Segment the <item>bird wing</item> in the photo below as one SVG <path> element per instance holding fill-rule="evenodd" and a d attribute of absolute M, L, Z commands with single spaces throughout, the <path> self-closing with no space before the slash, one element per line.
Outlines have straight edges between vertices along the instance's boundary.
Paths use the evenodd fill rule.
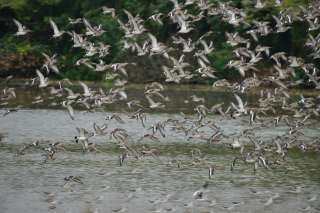
<path fill-rule="evenodd" d="M 201 67 L 202 68 L 207 68 L 207 65 L 203 62 L 204 61 L 200 59 L 202 58 L 198 58 L 197 63 L 198 61 L 198 63 Z"/>
<path fill-rule="evenodd" d="M 174 4 L 174 8 L 177 8 L 175 9 L 179 8 L 179 4 L 177 0 L 169 0 Z"/>
<path fill-rule="evenodd" d="M 40 80 L 40 82 L 41 84 L 45 84 L 45 78 L 42 73 L 38 70 L 36 70 L 36 72 Z"/>
<path fill-rule="evenodd" d="M 54 32 L 54 34 L 59 34 L 59 30 L 55 22 L 51 19 L 49 19 L 50 24 Z"/>
<path fill-rule="evenodd" d="M 51 58 L 45 53 L 41 53 L 46 59 L 46 61 L 51 61 Z"/>
<path fill-rule="evenodd" d="M 80 81 L 79 83 L 82 87 L 84 91 L 84 94 L 87 94 L 85 95 L 90 94 L 90 91 L 88 86 L 84 83 Z"/>
<path fill-rule="evenodd" d="M 150 106 L 156 105 L 155 104 L 155 103 L 153 99 L 148 95 L 145 96 L 147 100 L 148 101 Z"/>
<path fill-rule="evenodd" d="M 129 21 L 130 20 L 134 19 L 133 15 L 128 11 L 124 9 L 125 10 L 123 10 L 128 17 Z"/>
<path fill-rule="evenodd" d="M 50 67 L 52 71 L 53 71 L 57 74 L 60 74 L 59 68 L 55 65 L 51 65 Z"/>
<path fill-rule="evenodd" d="M 207 52 L 209 49 L 209 47 L 207 43 L 205 42 L 207 41 L 201 40 L 200 41 L 200 42 L 203 46 L 205 51 Z"/>
<path fill-rule="evenodd" d="M 287 89 L 289 88 L 280 81 L 278 80 L 271 80 L 279 86 L 285 89 Z"/>
<path fill-rule="evenodd" d="M 74 120 L 75 119 L 74 116 L 74 111 L 71 105 L 67 105 L 68 112 L 71 119 Z"/>
<path fill-rule="evenodd" d="M 87 19 L 83 18 L 83 21 L 85 25 L 90 31 L 94 31 L 94 30 L 91 25 Z"/>
<path fill-rule="evenodd" d="M 277 151 L 280 152 L 282 152 L 282 148 L 279 142 L 275 140 L 276 141 L 274 141 L 277 147 Z"/>
<path fill-rule="evenodd" d="M 101 131 L 100 127 L 94 122 L 93 125 L 94 130 L 96 133 L 100 133 Z"/>
<path fill-rule="evenodd" d="M 74 92 L 70 89 L 65 87 L 64 90 L 66 90 L 68 94 L 68 96 L 74 96 L 75 95 Z"/>
<path fill-rule="evenodd" d="M 135 31 L 139 31 L 139 29 L 138 25 L 135 20 L 132 14 L 128 11 L 124 9 L 125 14 L 128 16 L 129 21 L 133 27 Z"/>
<path fill-rule="evenodd" d="M 274 15 L 272 15 L 272 18 L 276 21 L 277 25 L 277 26 L 281 26 L 282 24 L 282 23 L 279 18 Z"/>
<path fill-rule="evenodd" d="M 178 23 L 181 29 L 185 30 L 186 28 L 187 30 L 187 25 L 186 21 L 181 18 L 183 17 L 177 16 Z"/>
<path fill-rule="evenodd" d="M 158 43 L 156 37 L 150 33 L 148 33 L 149 38 L 151 39 L 152 45 L 153 48 L 157 48 L 158 47 Z"/>
<path fill-rule="evenodd" d="M 244 110 L 244 105 L 242 99 L 236 94 L 234 94 L 235 97 L 238 103 L 238 106 L 240 110 Z"/>
<path fill-rule="evenodd" d="M 13 20 L 13 21 L 18 28 L 19 33 L 20 32 L 23 31 L 23 26 L 22 25 L 18 20 L 14 19 Z"/>

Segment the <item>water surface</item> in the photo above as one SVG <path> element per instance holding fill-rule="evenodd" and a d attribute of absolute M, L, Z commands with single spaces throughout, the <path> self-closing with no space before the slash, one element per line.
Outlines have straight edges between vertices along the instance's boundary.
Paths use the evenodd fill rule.
<path fill-rule="evenodd" d="M 305 152 L 295 149 L 290 151 L 286 161 L 269 169 L 260 168 L 254 174 L 252 166 L 238 163 L 232 173 L 230 169 L 231 162 L 238 154 L 238 150 L 231 150 L 228 144 L 232 143 L 234 137 L 249 128 L 248 115 L 238 119 L 225 118 L 217 115 L 210 115 L 206 118 L 219 126 L 227 137 L 222 138 L 217 144 L 208 144 L 205 140 L 196 137 L 188 138 L 182 132 L 173 131 L 169 125 L 165 131 L 166 137 L 157 142 L 146 139 L 139 142 L 140 137 L 150 132 L 134 119 L 129 119 L 128 114 L 124 112 L 126 102 L 116 106 L 111 106 L 105 111 L 88 112 L 83 110 L 75 110 L 75 120 L 71 120 L 66 111 L 56 106 L 48 106 L 48 102 L 37 104 L 30 104 L 30 100 L 41 91 L 27 91 L 18 95 L 17 100 L 9 107 L 24 106 L 16 112 L 0 117 L 0 132 L 7 134 L 0 146 L 0 212 L 8 213 L 23 212 L 29 213 L 40 212 L 197 212 L 320 212 L 320 159 L 319 152 L 309 151 Z M 118 158 L 123 151 L 110 139 L 109 135 L 92 138 L 99 151 L 95 153 L 82 153 L 80 145 L 75 143 L 73 139 L 77 134 L 76 126 L 92 130 L 94 121 L 100 125 L 107 123 L 109 132 L 116 128 L 126 129 L 130 135 L 130 141 L 136 149 L 158 149 L 159 157 L 146 156 L 139 160 L 128 158 L 120 168 Z M 147 113 L 146 127 L 170 118 L 183 119 L 180 111 L 192 113 L 195 103 L 186 104 L 184 100 L 192 94 L 205 97 L 207 105 L 223 102 L 228 103 L 233 100 L 232 93 L 224 91 L 183 91 L 176 90 L 167 92 L 173 102 L 167 102 L 168 112 Z M 17 151 L 25 145 L 36 141 L 39 140 L 42 147 L 46 147 L 51 142 L 62 142 L 67 150 L 56 153 L 55 160 L 44 161 L 44 151 L 37 149 L 27 150 L 24 155 L 17 155 Z M 278 127 L 259 128 L 254 131 L 257 138 L 265 141 L 286 133 L 289 128 L 283 124 Z M 309 125 L 303 128 L 304 135 L 299 138 L 307 143 L 315 143 L 310 138 L 320 137 L 319 122 L 310 118 Z M 114 120 L 106 121 L 105 117 L 115 113 L 125 121 L 123 125 Z M 66 183 L 64 178 L 70 176 L 81 176 L 82 183 Z M 144 99 L 139 96 L 141 89 L 132 89 L 128 91 L 130 97 Z M 213 129 L 202 127 L 202 136 L 208 137 L 213 134 Z M 215 173 L 212 179 L 208 179 L 208 168 L 212 164 L 215 168 Z M 203 193 L 203 199 L 195 199 L 192 194 L 200 189 Z M 249 102 L 255 102 L 256 95 L 246 97 Z M 0 111 L 0 115 L 7 110 L 5 105 Z M 200 154 L 191 155 L 192 150 Z M 197 119 L 193 115 L 188 119 Z"/>

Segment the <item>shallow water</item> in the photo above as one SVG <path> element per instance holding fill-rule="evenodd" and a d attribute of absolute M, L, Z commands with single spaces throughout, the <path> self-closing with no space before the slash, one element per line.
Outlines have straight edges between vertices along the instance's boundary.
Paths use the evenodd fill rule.
<path fill-rule="evenodd" d="M 232 102 L 236 101 L 230 88 L 193 85 L 166 85 L 164 90 L 163 95 L 169 98 L 169 102 L 164 102 L 165 106 L 165 109 L 153 109 L 153 112 L 170 113 L 176 113 L 180 112 L 189 113 L 194 113 L 194 108 L 201 103 L 210 108 L 213 105 L 222 103 L 225 109 Z M 48 89 L 41 89 L 34 87 L 26 86 L 22 86 L 22 81 L 8 86 L 9 87 L 14 87 L 17 95 L 16 99 L 11 100 L 7 105 L 0 105 L 0 108 L 4 108 L 22 106 L 23 108 L 46 109 L 61 109 L 61 102 L 65 99 L 61 98 L 52 98 Z M 147 106 L 146 100 L 144 96 L 144 85 L 132 85 L 130 84 L 124 87 L 129 99 L 125 101 L 119 101 L 114 104 L 108 104 L 105 108 L 106 111 L 127 111 L 128 109 L 126 103 L 132 100 L 136 100 L 140 101 L 142 105 Z M 273 88 L 255 88 L 245 91 L 247 93 L 239 94 L 249 106 L 255 105 L 259 97 L 260 90 L 273 92 Z M 302 94 L 306 97 L 319 95 L 319 91 L 315 90 L 290 90 L 291 100 L 298 100 L 300 95 Z M 96 91 L 101 87 L 106 93 L 110 89 L 108 86 L 101 84 L 92 84 L 88 82 L 89 87 Z M 66 85 L 76 93 L 82 93 L 82 89 L 76 83 L 74 86 Z M 205 102 L 193 102 L 191 98 L 192 94 L 200 98 L 204 98 Z M 33 103 L 35 97 L 41 97 L 44 102 L 37 103 Z M 75 108 L 82 107 L 78 105 L 74 105 Z M 58 88 L 56 81 L 53 85 Z M 2 89 L 1 84 L 0 89 Z"/>
<path fill-rule="evenodd" d="M 176 112 L 194 113 L 194 107 L 203 103 L 199 102 L 195 103 L 191 101 L 191 97 L 189 96 L 195 95 L 200 98 L 204 98 L 207 106 L 210 106 L 219 103 L 229 103 L 233 98 L 233 96 L 230 89 L 226 88 L 217 88 L 193 86 L 186 86 L 182 87 L 174 86 L 167 86 L 163 93 L 170 100 L 164 103 L 166 107 L 165 109 L 154 109 L 153 112 L 178 113 Z M 0 106 L 0 108 L 4 108 L 20 106 L 24 108 L 34 108 L 38 109 L 40 108 L 45 109 L 50 108 L 57 109 L 61 108 L 61 102 L 65 99 L 61 98 L 51 98 L 48 90 L 28 86 L 22 87 L 20 83 L 16 90 L 17 98 L 9 102 L 8 105 Z M 132 100 L 136 100 L 140 101 L 142 105 L 147 106 L 146 100 L 144 96 L 144 85 L 129 85 L 124 88 L 128 96 L 128 100 L 124 101 L 119 101 L 114 104 L 108 104 L 105 108 L 106 111 L 124 111 L 128 110 L 126 103 Z M 110 88 L 98 84 L 89 86 L 96 90 L 97 92 L 98 88 L 103 88 L 106 93 Z M 76 93 L 81 93 L 82 89 L 77 86 L 69 87 Z M 32 103 L 35 97 L 41 97 L 44 102 L 36 103 Z M 253 94 L 248 97 L 248 102 L 252 102 L 256 100 L 256 95 Z M 82 107 L 78 105 L 74 105 L 75 108 Z"/>
<path fill-rule="evenodd" d="M 248 115 L 236 120 L 210 114 L 206 119 L 212 121 L 222 129 L 226 136 L 214 146 L 199 138 L 188 139 L 183 133 L 174 131 L 168 126 L 165 131 L 166 137 L 157 142 L 146 139 L 138 142 L 140 137 L 150 132 L 135 120 L 129 119 L 127 114 L 122 112 L 124 108 L 120 106 L 110 106 L 110 111 L 115 111 L 124 120 L 125 124 L 120 124 L 113 120 L 107 122 L 105 118 L 111 112 L 97 112 L 75 111 L 76 120 L 71 120 L 66 111 L 43 103 L 31 105 L 26 103 L 40 91 L 29 91 L 22 95 L 18 92 L 18 99 L 9 106 L 25 105 L 22 109 L 4 116 L 0 116 L 0 132 L 7 134 L 0 146 L 0 213 L 35 212 L 165 212 L 320 212 L 320 157 L 318 152 L 294 150 L 290 151 L 287 160 L 280 165 L 267 169 L 260 167 L 254 174 L 252 166 L 241 163 L 237 164 L 234 171 L 230 172 L 230 164 L 239 151 L 229 149 L 227 144 L 231 143 L 234 136 L 249 128 Z M 94 122 L 100 125 L 107 123 L 109 132 L 116 128 L 126 129 L 130 135 L 130 142 L 138 149 L 144 147 L 158 149 L 159 157 L 147 156 L 139 160 L 129 158 L 121 168 L 117 159 L 122 151 L 108 136 L 95 137 L 90 140 L 97 144 L 98 152 L 82 154 L 80 145 L 75 144 L 73 139 L 77 132 L 76 127 L 91 129 Z M 182 119 L 179 111 L 192 112 L 195 104 L 186 104 L 182 101 L 193 92 L 178 91 L 179 92 L 167 92 L 173 102 L 168 103 L 168 113 L 147 114 L 146 126 L 172 118 Z M 43 148 L 50 142 L 63 142 L 67 151 L 57 153 L 54 160 L 44 162 L 43 151 L 36 149 L 29 150 L 23 155 L 17 155 L 17 150 L 37 140 Z M 233 98 L 232 94 L 227 92 L 197 91 L 197 95 L 205 97 L 208 105 L 223 102 L 229 103 Z M 288 131 L 288 127 L 281 125 L 276 128 L 271 127 L 256 129 L 255 134 L 258 139 L 273 138 Z M 303 130 L 304 135 L 300 139 L 320 136 L 320 123 L 310 118 L 309 123 Z M 63 179 L 71 175 L 80 176 L 83 183 L 67 182 Z M 215 173 L 212 179 L 208 179 L 208 168 L 211 164 L 215 166 Z M 204 199 L 195 199 L 192 194 L 198 190 L 202 190 Z M 211 129 L 204 127 L 201 134 L 208 137 L 213 134 Z M 130 97 L 139 98 L 139 90 L 132 89 Z M 194 159 L 191 155 L 191 150 L 200 150 L 201 154 Z M 248 96 L 248 102 L 256 101 L 256 96 Z M 0 114 L 4 113 L 6 109 L 2 108 Z M 201 187 L 207 182 L 207 188 Z M 273 196 L 273 203 L 268 202 Z"/>
<path fill-rule="evenodd" d="M 253 175 L 252 168 L 241 164 L 236 168 L 234 172 L 230 172 L 229 167 L 232 154 L 220 147 L 218 151 L 212 148 L 215 154 L 206 154 L 206 160 L 216 165 L 216 173 L 212 179 L 208 179 L 207 167 L 202 165 L 189 165 L 190 156 L 181 154 L 173 156 L 170 151 L 161 155 L 159 160 L 149 157 L 139 160 L 128 160 L 124 166 L 119 167 L 116 152 L 82 154 L 78 152 L 57 153 L 56 160 L 43 164 L 41 155 L 36 152 L 30 152 L 22 156 L 17 156 L 6 148 L 1 149 L 0 156 L 1 173 L 0 182 L 0 212 L 48 212 L 51 205 L 55 207 L 51 212 L 108 212 L 116 211 L 121 208 L 125 208 L 130 212 L 150 212 L 160 210 L 164 212 L 221 212 L 302 212 L 304 208 L 311 208 L 310 212 L 318 212 L 320 207 L 318 198 L 314 201 L 308 201 L 311 197 L 319 196 L 320 189 L 319 156 L 314 154 L 297 154 L 290 157 L 286 164 L 271 170 L 262 169 Z M 192 194 L 202 186 L 207 180 L 210 185 L 204 190 L 205 201 L 193 199 Z M 64 178 L 71 175 L 81 176 L 83 183 L 65 184 Z M 280 196 L 274 199 L 274 203 L 268 206 L 265 205 L 269 198 L 278 194 Z M 182 163 L 181 169 L 176 164 L 168 162 L 179 159 Z M 172 143 L 171 149 L 179 148 Z M 47 195 L 52 192 L 52 197 Z M 188 147 L 184 151 L 190 151 Z M 301 192 L 297 188 L 302 187 Z"/>
<path fill-rule="evenodd" d="M 145 134 L 151 132 L 134 119 L 129 119 L 128 114 L 120 113 L 115 113 L 120 116 L 125 124 L 121 124 L 114 120 L 106 121 L 105 118 L 114 113 L 96 112 L 75 111 L 75 120 L 71 120 L 66 110 L 38 109 L 21 109 L 19 111 L 0 117 L 0 128 L 1 132 L 5 132 L 7 136 L 4 141 L 16 144 L 29 143 L 38 140 L 44 140 L 65 142 L 72 143 L 73 139 L 78 133 L 76 127 L 93 130 L 93 124 L 96 123 L 99 125 L 108 124 L 108 132 L 116 128 L 122 128 L 127 130 L 133 141 L 137 141 Z M 244 130 L 252 128 L 249 124 L 249 115 L 240 119 L 229 119 L 223 118 L 218 115 L 214 116 L 208 116 L 207 120 L 213 121 L 218 126 L 222 128 L 224 135 L 239 135 Z M 184 133 L 171 131 L 170 126 L 166 128 L 166 138 L 159 138 L 163 143 L 190 142 L 204 142 L 196 137 L 189 140 Z M 257 137 L 274 137 L 285 133 L 289 128 L 284 126 L 280 126 L 276 128 L 272 127 L 256 129 L 255 133 Z M 169 114 L 160 113 L 156 114 L 147 114 L 147 118 L 145 124 L 147 128 L 156 123 L 164 121 L 170 118 L 175 119 L 182 119 L 182 116 L 177 114 Z M 320 124 L 315 120 L 309 120 L 313 124 L 304 130 L 304 135 L 312 137 L 320 136 L 319 128 Z M 211 129 L 204 127 L 202 129 L 202 135 L 209 137 L 215 132 Z M 108 142 L 108 137 L 94 137 L 93 142 L 100 143 Z M 222 138 L 222 141 L 227 143 L 232 141 L 232 138 Z M 0 115 L 7 110 L 0 110 Z M 149 142 L 146 138 L 143 142 Z M 191 116 L 190 119 L 197 119 Z"/>
<path fill-rule="evenodd" d="M 140 160 L 130 159 L 121 168 L 118 164 L 118 156 L 121 151 L 110 141 L 109 137 L 98 137 L 94 139 L 100 152 L 83 154 L 80 147 L 72 141 L 77 132 L 75 127 L 92 128 L 93 122 L 104 123 L 106 114 L 101 112 L 89 113 L 82 111 L 76 111 L 76 120 L 72 121 L 64 110 L 21 110 L 1 118 L 0 126 L 1 132 L 7 132 L 8 136 L 0 147 L 0 212 L 110 212 L 127 209 L 127 212 L 261 212 L 303 212 L 305 207 L 310 212 L 318 212 L 320 208 L 318 200 L 320 195 L 320 158 L 318 153 L 302 153 L 298 151 L 293 151 L 285 164 L 269 170 L 261 168 L 254 175 L 252 167 L 239 163 L 234 172 L 230 172 L 230 164 L 236 152 L 231 150 L 225 146 L 212 146 L 198 139 L 186 140 L 185 136 L 171 131 L 166 131 L 166 138 L 162 138 L 160 144 L 146 140 L 140 143 L 160 150 L 160 158 L 146 157 Z M 16 155 L 17 150 L 25 144 L 36 140 L 61 141 L 66 145 L 67 152 L 60 152 L 56 154 L 56 159 L 43 164 L 42 151 L 32 150 L 21 156 Z M 147 131 L 134 120 L 128 119 L 126 115 L 118 113 L 124 120 L 126 124 L 119 124 L 112 120 L 108 124 L 110 130 L 119 127 L 127 129 L 132 136 L 134 142 Z M 223 120 L 218 116 L 210 117 L 224 129 L 226 134 L 238 133 L 243 129 L 248 128 L 246 121 L 236 120 Z M 147 116 L 147 126 L 164 119 L 181 116 L 174 114 L 153 114 Z M 205 162 L 198 165 L 193 165 L 190 153 L 192 149 L 200 149 Z M 83 184 L 75 183 L 65 185 L 64 178 L 71 175 L 82 177 Z M 274 131 L 270 129 L 261 131 L 260 135 L 269 136 L 280 134 L 285 128 L 280 128 Z M 204 191 L 205 201 L 195 200 L 191 194 L 200 189 Z M 211 163 L 215 165 L 216 172 L 212 180 L 208 179 L 208 167 Z M 320 134 L 315 127 L 304 131 L 312 135 Z M 270 206 L 265 205 L 269 198 L 278 195 Z M 208 180 L 209 186 L 203 190 L 202 185 Z M 313 196 L 318 196 L 316 201 L 307 201 Z M 302 187 L 301 192 L 295 193 L 296 187 Z M 176 161 L 182 162 L 179 169 Z M 226 144 L 232 139 L 225 139 Z M 253 189 L 259 193 L 252 193 Z M 47 194 L 53 193 L 52 197 Z"/>

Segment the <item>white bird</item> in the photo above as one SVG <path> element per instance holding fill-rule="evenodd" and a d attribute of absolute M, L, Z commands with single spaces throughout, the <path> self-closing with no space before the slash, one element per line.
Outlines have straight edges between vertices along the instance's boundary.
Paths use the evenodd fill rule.
<path fill-rule="evenodd" d="M 264 8 L 266 5 L 267 4 L 261 1 L 262 0 L 257 0 L 256 5 L 255 3 L 255 8 L 260 9 Z"/>
<path fill-rule="evenodd" d="M 206 41 L 202 40 L 200 40 L 200 43 L 203 45 L 204 49 L 204 53 L 207 54 L 211 53 L 214 49 L 213 44 L 213 43 L 211 40 L 209 46 Z"/>
<path fill-rule="evenodd" d="M 85 46 L 87 43 L 86 38 L 85 38 L 80 34 L 75 33 L 77 32 L 72 31 L 72 34 L 71 32 L 73 43 L 74 41 L 73 47 L 85 47 Z"/>
<path fill-rule="evenodd" d="M 125 10 L 124 11 L 126 14 L 129 20 L 130 25 L 133 27 L 132 34 L 134 35 L 138 35 L 142 34 L 146 30 L 142 24 L 138 24 L 140 23 L 137 21 L 141 21 L 141 20 L 138 16 L 134 17 L 133 16 L 129 11 Z"/>
<path fill-rule="evenodd" d="M 15 19 L 13 19 L 13 23 L 14 22 L 18 29 L 16 33 L 15 34 L 16 36 L 20 36 L 25 35 L 30 32 L 32 31 L 30 30 L 29 30 L 17 20 Z"/>
<path fill-rule="evenodd" d="M 69 115 L 72 120 L 76 119 L 75 118 L 74 115 L 74 111 L 71 105 L 71 102 L 69 101 L 63 101 L 62 104 L 63 107 L 67 108 L 68 112 Z"/>
<path fill-rule="evenodd" d="M 109 8 L 106 6 L 104 6 L 100 9 L 102 9 L 102 13 L 105 15 L 111 14 L 112 18 L 115 18 L 116 16 L 115 12 L 116 12 L 114 8 Z"/>
<path fill-rule="evenodd" d="M 57 54 L 55 54 L 51 57 L 44 53 L 41 54 L 45 57 L 46 61 L 45 61 L 43 66 L 47 71 L 47 73 L 49 73 L 51 69 L 54 73 L 59 74 L 60 74 L 60 72 L 56 64 L 57 62 L 56 57 L 55 59 L 56 55 Z"/>
<path fill-rule="evenodd" d="M 162 68 L 164 76 L 165 74 L 166 80 L 164 81 L 169 82 L 173 82 L 178 83 L 180 82 L 180 78 L 176 75 L 176 73 L 170 71 L 167 66 L 163 65 Z"/>
<path fill-rule="evenodd" d="M 230 10 L 226 11 L 228 12 L 228 18 L 227 20 L 229 24 L 236 26 L 238 26 L 242 20 L 242 18 L 238 18 L 236 13 Z"/>
<path fill-rule="evenodd" d="M 273 197 L 270 197 L 264 204 L 264 206 L 270 206 L 273 202 Z"/>
<path fill-rule="evenodd" d="M 158 42 L 155 36 L 150 33 L 148 33 L 148 35 L 151 41 L 151 50 L 150 48 L 151 52 L 152 52 L 156 54 L 158 53 L 162 53 L 164 51 L 165 47 L 165 46 Z"/>
<path fill-rule="evenodd" d="M 39 87 L 39 88 L 43 88 L 47 86 L 48 86 L 48 80 L 47 76 L 46 79 L 43 74 L 38 70 L 36 70 L 36 72 L 38 76 L 40 82 Z"/>
<path fill-rule="evenodd" d="M 76 99 L 81 95 L 79 93 L 75 93 L 70 89 L 65 87 L 64 90 L 66 90 L 68 94 L 67 99 L 71 100 Z"/>
<path fill-rule="evenodd" d="M 83 96 L 88 97 L 92 95 L 92 94 L 88 86 L 84 83 L 80 81 L 79 83 L 82 87 L 84 91 Z"/>
<path fill-rule="evenodd" d="M 81 142 L 83 150 L 84 151 L 88 151 L 89 145 L 89 138 L 95 135 L 93 134 L 95 133 L 89 132 L 87 130 L 83 128 L 78 128 L 77 126 L 76 130 L 77 129 L 79 135 L 74 137 L 75 138 L 75 142 L 77 143 Z"/>
<path fill-rule="evenodd" d="M 177 0 L 170 0 L 174 5 L 174 10 L 180 10 L 181 8 L 181 7 Z"/>
<path fill-rule="evenodd" d="M 312 202 L 317 200 L 318 196 L 319 195 L 314 195 L 308 199 L 308 202 Z"/>
<path fill-rule="evenodd" d="M 274 199 L 279 198 L 280 194 L 279 196 L 279 193 L 276 193 L 275 195 L 271 197 L 265 202 L 264 206 L 266 206 L 266 207 L 271 205 L 272 204 L 273 204 Z"/>
<path fill-rule="evenodd" d="M 85 24 L 86 28 L 86 32 L 85 34 L 89 36 L 100 36 L 106 31 L 102 29 L 102 25 L 101 24 L 97 26 L 92 26 L 88 20 L 84 18 L 83 19 L 83 23 Z"/>
<path fill-rule="evenodd" d="M 149 103 L 149 107 L 152 109 L 159 108 L 164 108 L 165 106 L 160 102 L 156 102 L 148 95 L 146 95 L 146 98 Z"/>
<path fill-rule="evenodd" d="M 162 13 L 159 13 L 155 14 L 149 17 L 148 19 L 150 19 L 154 21 L 160 25 L 163 25 L 163 23 L 161 19 L 161 15 L 162 16 L 164 15 Z"/>
<path fill-rule="evenodd" d="M 195 0 L 186 0 L 184 4 L 185 6 L 194 4 L 195 2 Z"/>
<path fill-rule="evenodd" d="M 275 141 L 274 141 L 277 147 L 276 153 L 281 154 L 283 154 L 283 150 L 280 144 L 276 139 Z"/>
<path fill-rule="evenodd" d="M 234 95 L 236 99 L 238 104 L 237 103 L 237 107 L 234 103 L 231 102 L 232 107 L 237 111 L 237 112 L 246 114 L 247 112 L 247 110 L 246 110 L 243 102 L 241 98 L 236 94 L 234 94 Z"/>
<path fill-rule="evenodd" d="M 60 31 L 57 26 L 55 22 L 50 18 L 49 21 L 54 33 L 53 36 L 53 38 L 57 38 L 61 36 L 66 32 L 64 31 Z"/>
<path fill-rule="evenodd" d="M 69 24 L 73 25 L 78 24 L 82 22 L 82 18 L 76 18 L 74 19 L 70 17 L 68 17 Z"/>
<path fill-rule="evenodd" d="M 180 31 L 179 29 L 178 33 L 183 33 L 181 34 L 188 33 L 192 30 L 194 29 L 191 27 L 189 27 L 188 22 L 187 22 L 184 20 L 183 19 L 181 16 L 177 16 L 178 23 L 180 27 Z"/>
<path fill-rule="evenodd" d="M 231 145 L 232 148 L 235 149 L 242 148 L 243 146 L 244 145 L 240 142 L 239 138 L 233 138 L 233 143 Z"/>
<path fill-rule="evenodd" d="M 95 123 L 94 122 L 93 126 L 95 134 L 96 135 L 104 135 L 106 134 L 105 130 L 106 130 L 108 126 L 105 124 L 103 126 L 99 126 Z"/>

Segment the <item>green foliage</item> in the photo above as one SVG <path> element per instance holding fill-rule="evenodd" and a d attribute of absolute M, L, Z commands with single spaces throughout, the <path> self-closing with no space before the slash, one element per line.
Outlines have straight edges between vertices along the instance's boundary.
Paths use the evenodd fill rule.
<path fill-rule="evenodd" d="M 231 59 L 232 61 L 233 55 L 232 50 L 233 50 L 230 46 L 226 45 L 225 45 L 221 47 L 221 48 L 214 51 L 209 55 L 209 59 L 212 61 L 212 65 L 217 72 L 219 77 L 226 77 L 230 78 L 232 76 L 238 76 L 238 72 L 226 68 L 226 66 Z"/>
<path fill-rule="evenodd" d="M 82 68 L 84 67 L 79 68 L 71 67 L 65 71 L 62 77 L 64 78 L 68 78 L 72 80 L 83 80 L 83 79 L 91 81 L 98 80 L 102 80 L 102 76 L 99 75 L 93 72 L 87 68 Z"/>
<path fill-rule="evenodd" d="M 293 8 L 301 5 L 302 6 L 308 5 L 307 4 L 311 1 L 307 0 L 283 0 L 283 7 L 289 7 Z"/>
<path fill-rule="evenodd" d="M 101 42 L 111 45 L 110 54 L 103 59 L 107 63 L 120 61 L 123 56 L 121 40 L 124 34 L 120 28 L 118 22 L 109 15 L 103 15 L 101 11 L 101 6 L 113 7 L 117 9 L 117 16 L 123 20 L 127 19 L 122 9 L 126 9 L 134 15 L 139 15 L 144 19 L 155 13 L 160 12 L 166 14 L 172 9 L 173 5 L 170 1 L 166 0 L 48 0 L 0 0 L 0 10 L 6 10 L 6 15 L 0 14 L 0 53 L 20 53 L 41 55 L 41 52 L 45 52 L 51 55 L 56 53 L 59 57 L 59 65 L 64 76 L 73 79 L 82 79 L 93 80 L 102 79 L 101 75 L 91 71 L 87 68 L 82 66 L 78 67 L 73 64 L 83 56 L 84 51 L 78 48 L 73 48 L 68 35 L 65 35 L 57 40 L 51 38 L 52 32 L 49 22 L 49 18 L 52 18 L 62 30 L 73 30 L 74 28 L 68 24 L 68 17 L 76 18 L 85 17 L 94 25 L 101 25 L 106 31 L 101 37 L 95 38 L 90 38 L 95 42 Z M 218 71 L 218 75 L 222 77 L 228 77 L 235 76 L 236 71 L 226 69 L 225 66 L 233 57 L 233 48 L 226 44 L 225 32 L 236 32 L 249 39 L 251 37 L 244 33 L 248 26 L 243 25 L 235 27 L 223 21 L 220 16 L 211 16 L 210 18 L 195 23 L 194 30 L 192 35 L 193 39 L 198 38 L 209 30 L 214 32 L 206 39 L 212 40 L 216 49 L 209 56 L 212 66 Z M 273 46 L 272 52 L 279 51 L 284 51 L 292 55 L 302 56 L 308 54 L 303 47 L 306 37 L 305 23 L 294 23 L 292 29 L 285 33 L 271 35 L 261 38 L 261 44 L 268 46 Z M 276 14 L 282 9 L 289 7 L 294 10 L 300 6 L 304 6 L 310 1 L 306 0 L 284 0 L 283 7 L 274 7 L 274 0 L 267 0 L 267 5 L 265 8 L 258 10 L 254 7 L 255 1 L 249 0 L 232 0 L 232 5 L 242 8 L 247 13 L 246 21 L 251 24 L 253 20 L 264 21 L 275 23 L 271 16 Z M 146 21 L 145 26 L 151 32 L 162 42 L 168 44 L 170 36 L 176 32 L 176 27 L 171 24 L 166 24 L 161 26 L 151 21 Z M 12 18 L 17 18 L 34 32 L 30 35 L 20 38 L 13 35 L 16 29 L 12 22 Z M 190 5 L 187 9 L 190 14 L 197 14 L 200 10 Z M 223 2 L 229 2 L 229 0 L 208 0 L 212 3 L 217 4 Z M 82 33 L 86 30 L 80 25 L 75 27 L 77 32 Z M 163 22 L 168 23 L 168 18 L 164 18 Z M 98 62 L 98 58 L 93 58 L 93 61 Z"/>
<path fill-rule="evenodd" d="M 28 40 L 23 39 L 13 36 L 9 35 L 3 36 L 5 37 L 0 38 L 0 53 L 2 54 L 15 52 L 20 53 L 33 53 L 38 52 L 42 49 L 44 49 L 44 45 L 38 44 L 34 44 Z"/>
<path fill-rule="evenodd" d="M 0 0 L 0 4 L 1 8 L 6 7 L 12 8 L 12 9 L 16 10 L 20 10 L 26 7 L 27 3 L 27 0 Z"/>

